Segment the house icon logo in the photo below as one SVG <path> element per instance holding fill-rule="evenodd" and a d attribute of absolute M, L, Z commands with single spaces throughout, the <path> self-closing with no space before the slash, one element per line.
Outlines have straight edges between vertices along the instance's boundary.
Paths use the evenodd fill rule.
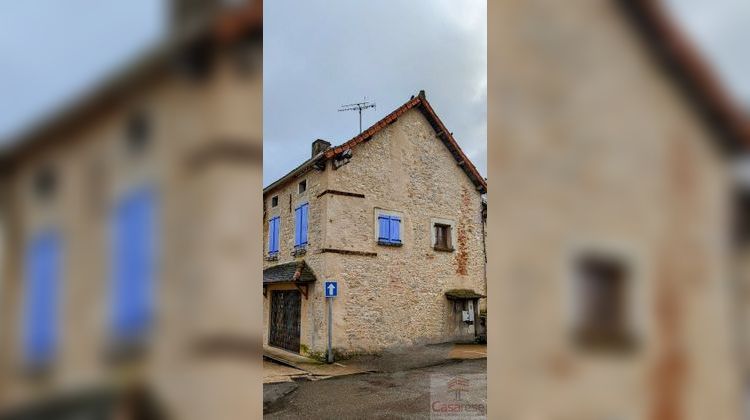
<path fill-rule="evenodd" d="M 469 380 L 461 377 L 455 377 L 447 382 L 448 391 L 453 393 L 455 397 L 455 400 L 459 401 L 462 400 L 461 395 L 462 392 L 468 391 L 469 387 Z"/>

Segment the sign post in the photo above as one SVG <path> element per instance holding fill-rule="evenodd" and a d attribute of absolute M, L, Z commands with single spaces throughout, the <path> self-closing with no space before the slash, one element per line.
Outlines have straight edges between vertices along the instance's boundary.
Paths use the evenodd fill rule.
<path fill-rule="evenodd" d="M 325 294 L 328 306 L 328 340 L 327 363 L 333 363 L 332 342 L 332 308 L 333 298 L 337 296 L 338 292 L 337 281 L 326 281 L 324 286 Z"/>

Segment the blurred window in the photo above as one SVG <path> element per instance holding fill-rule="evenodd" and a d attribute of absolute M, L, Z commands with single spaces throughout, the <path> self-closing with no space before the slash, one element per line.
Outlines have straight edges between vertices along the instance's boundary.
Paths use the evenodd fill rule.
<path fill-rule="evenodd" d="M 301 194 L 305 192 L 307 188 L 307 185 L 306 180 L 304 180 L 299 183 L 298 193 Z"/>
<path fill-rule="evenodd" d="M 628 330 L 627 297 L 628 278 L 629 274 L 627 268 L 621 260 L 610 256 L 594 255 L 586 255 L 576 262 L 577 285 L 578 321 L 574 332 L 578 343 L 586 347 L 601 348 L 629 348 L 633 343 Z"/>
<path fill-rule="evenodd" d="M 152 135 L 152 124 L 150 116 L 144 111 L 136 111 L 128 119 L 126 125 L 126 138 L 128 151 L 134 155 L 140 155 L 148 148 Z"/>
<path fill-rule="evenodd" d="M 58 184 L 58 178 L 56 172 L 52 167 L 47 165 L 40 168 L 33 177 L 33 190 L 34 196 L 43 201 L 47 201 L 52 199 L 56 192 Z"/>
<path fill-rule="evenodd" d="M 278 196 L 273 196 L 271 200 L 271 207 L 277 207 L 278 203 Z"/>

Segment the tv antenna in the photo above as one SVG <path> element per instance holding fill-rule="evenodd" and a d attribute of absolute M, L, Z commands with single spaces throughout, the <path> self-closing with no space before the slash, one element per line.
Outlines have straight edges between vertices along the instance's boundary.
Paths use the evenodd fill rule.
<path fill-rule="evenodd" d="M 365 102 L 342 105 L 338 112 L 347 111 L 358 111 L 359 115 L 359 133 L 362 134 L 362 111 L 369 108 L 375 108 L 376 106 L 375 102 L 369 103 L 371 102 L 363 101 Z M 364 99 L 366 100 L 366 96 Z"/>

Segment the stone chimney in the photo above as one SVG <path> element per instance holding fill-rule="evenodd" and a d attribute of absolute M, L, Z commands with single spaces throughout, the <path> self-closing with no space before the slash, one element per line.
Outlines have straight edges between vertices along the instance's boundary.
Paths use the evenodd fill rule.
<path fill-rule="evenodd" d="M 315 156 L 321 152 L 331 147 L 331 143 L 325 140 L 321 139 L 316 139 L 312 144 L 312 152 L 311 157 Z"/>

